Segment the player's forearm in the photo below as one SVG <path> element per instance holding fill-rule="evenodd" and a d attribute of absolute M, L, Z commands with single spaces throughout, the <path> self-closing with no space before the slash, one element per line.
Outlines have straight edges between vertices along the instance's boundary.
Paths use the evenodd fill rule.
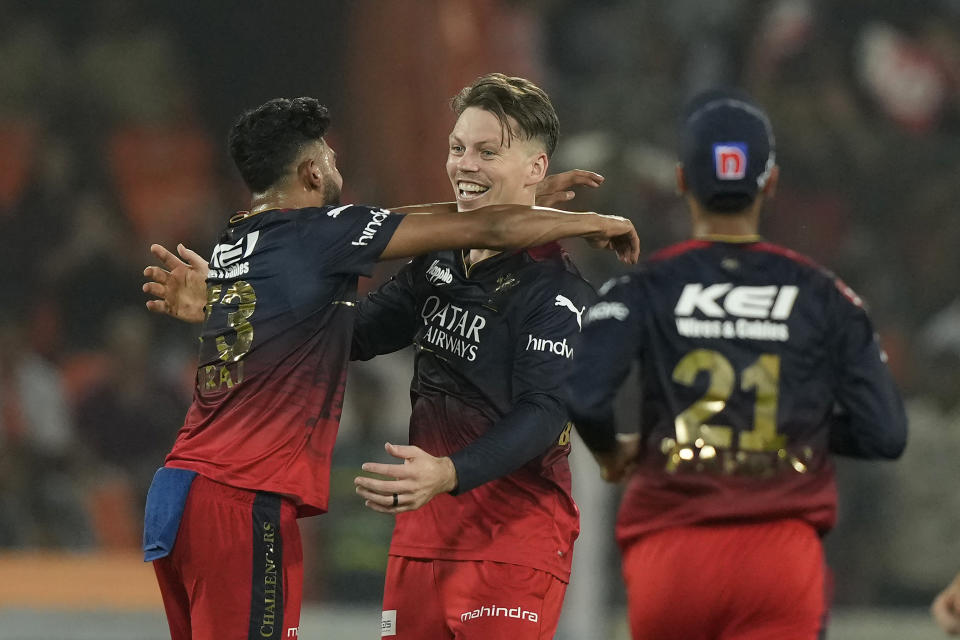
<path fill-rule="evenodd" d="M 457 213 L 457 206 L 455 202 L 442 202 L 440 203 L 406 205 L 395 207 L 390 207 L 391 211 L 399 213 Z"/>
<path fill-rule="evenodd" d="M 607 360 L 599 350 L 596 343 L 586 340 L 597 330 L 588 326 L 583 345 L 591 345 L 593 349 L 581 348 L 574 362 L 574 368 L 565 385 L 567 408 L 578 433 L 589 449 L 596 453 L 608 453 L 617 448 L 614 407 L 616 392 L 629 370 L 629 361 L 622 358 Z"/>
<path fill-rule="evenodd" d="M 615 423 L 612 414 L 607 419 L 595 419 L 577 418 L 572 416 L 575 428 L 579 436 L 590 451 L 599 454 L 614 452 L 617 448 L 617 444 Z"/>
<path fill-rule="evenodd" d="M 588 236 L 602 233 L 609 228 L 615 218 L 594 213 L 569 212 L 543 207 L 512 205 L 492 205 L 474 211 L 471 215 L 478 215 L 488 218 L 487 230 L 489 235 L 475 248 L 504 249 L 513 249 L 541 245 L 564 238 Z"/>
<path fill-rule="evenodd" d="M 907 422 L 902 408 L 893 409 L 887 414 L 877 413 L 871 418 L 846 414 L 834 416 L 831 423 L 829 445 L 832 453 L 849 457 L 864 459 L 875 459 L 879 458 L 896 459 L 901 455 L 906 445 Z"/>
<path fill-rule="evenodd" d="M 466 447 L 452 454 L 450 458 L 456 471 L 458 485 L 452 493 L 461 494 L 497 478 L 507 475 L 548 450 L 557 440 L 566 422 L 566 417 L 559 405 L 545 407 L 533 402 L 520 402 L 483 435 Z"/>
<path fill-rule="evenodd" d="M 841 412 L 833 417 L 830 436 L 830 445 L 833 452 L 842 455 L 867 459 L 883 458 L 897 459 L 906 447 L 907 431 L 907 419 L 903 402 L 892 376 L 878 357 L 859 366 L 849 366 L 838 395 Z"/>

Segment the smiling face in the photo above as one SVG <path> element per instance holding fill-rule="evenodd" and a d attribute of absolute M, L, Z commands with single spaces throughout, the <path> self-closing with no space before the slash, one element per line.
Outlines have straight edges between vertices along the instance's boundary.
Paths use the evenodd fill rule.
<path fill-rule="evenodd" d="M 459 211 L 472 210 L 483 206 L 495 204 L 534 204 L 537 184 L 546 176 L 548 160 L 542 143 L 535 139 L 525 140 L 516 135 L 510 136 L 502 128 L 500 122 L 493 113 L 478 107 L 468 107 L 460 115 L 449 138 L 447 173 L 453 187 Z M 516 120 L 508 118 L 509 125 L 516 131 Z"/>

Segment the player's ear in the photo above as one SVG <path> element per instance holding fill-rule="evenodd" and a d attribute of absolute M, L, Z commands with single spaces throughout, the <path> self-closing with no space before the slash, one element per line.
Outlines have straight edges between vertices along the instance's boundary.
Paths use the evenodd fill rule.
<path fill-rule="evenodd" d="M 324 181 L 323 175 L 318 164 L 311 157 L 302 161 L 298 167 L 297 175 L 299 181 L 306 190 L 322 190 Z"/>
<path fill-rule="evenodd" d="M 763 187 L 762 192 L 766 199 L 770 199 L 775 196 L 779 178 L 779 165 L 775 165 L 770 169 L 770 173 Z"/>
<path fill-rule="evenodd" d="M 678 162 L 675 167 L 676 179 L 676 192 L 678 196 L 684 195 L 688 190 L 687 182 L 684 169 L 683 163 Z"/>
<path fill-rule="evenodd" d="M 540 152 L 533 157 L 529 166 L 529 178 L 531 184 L 536 184 L 540 182 L 546 177 L 549 164 L 549 160 L 545 152 Z"/>

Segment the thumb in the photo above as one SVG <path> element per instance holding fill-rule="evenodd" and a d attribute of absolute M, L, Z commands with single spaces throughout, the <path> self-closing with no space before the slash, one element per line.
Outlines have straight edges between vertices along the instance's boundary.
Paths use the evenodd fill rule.
<path fill-rule="evenodd" d="M 413 457 L 419 449 L 418 447 L 406 445 L 397 445 L 387 442 L 385 445 L 385 449 L 391 456 L 402 459 L 408 459 Z"/>

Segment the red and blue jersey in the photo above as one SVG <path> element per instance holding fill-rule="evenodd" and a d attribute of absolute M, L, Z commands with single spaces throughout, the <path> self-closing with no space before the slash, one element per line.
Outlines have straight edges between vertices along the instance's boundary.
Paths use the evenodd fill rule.
<path fill-rule="evenodd" d="M 222 232 L 211 257 L 207 288 L 207 317 L 202 330 L 196 388 L 193 401 L 165 466 L 192 470 L 218 482 L 236 487 L 280 494 L 295 501 L 300 517 L 325 512 L 328 503 L 330 458 L 339 423 L 355 315 L 358 276 L 369 274 L 403 217 L 379 208 L 348 206 L 266 211 L 255 215 L 238 214 Z"/>
<path fill-rule="evenodd" d="M 352 356 L 362 360 L 414 344 L 415 361 L 411 392 L 410 442 L 435 456 L 451 456 L 460 483 L 454 494 L 440 494 L 419 509 L 397 515 L 390 554 L 427 559 L 494 561 L 536 568 L 568 581 L 573 543 L 579 531 L 579 512 L 571 494 L 569 465 L 569 425 L 562 389 L 573 355 L 578 350 L 582 313 L 595 299 L 595 291 L 578 275 L 556 243 L 532 250 L 499 254 L 466 267 L 460 252 L 438 252 L 414 259 L 391 280 L 361 302 Z"/>
<path fill-rule="evenodd" d="M 640 450 L 637 469 L 630 479 L 618 520 L 618 538 L 623 545 L 648 532 L 681 525 L 797 518 L 824 532 L 832 527 L 837 513 L 832 453 L 868 458 L 896 458 L 905 446 L 906 422 L 903 405 L 868 317 L 857 295 L 833 275 L 797 253 L 765 242 L 696 240 L 664 249 L 635 272 L 612 281 L 601 292 L 601 301 L 586 312 L 583 342 L 569 385 L 569 404 L 578 429 L 590 447 L 600 451 L 613 446 L 613 397 L 635 360 L 640 364 Z"/>

